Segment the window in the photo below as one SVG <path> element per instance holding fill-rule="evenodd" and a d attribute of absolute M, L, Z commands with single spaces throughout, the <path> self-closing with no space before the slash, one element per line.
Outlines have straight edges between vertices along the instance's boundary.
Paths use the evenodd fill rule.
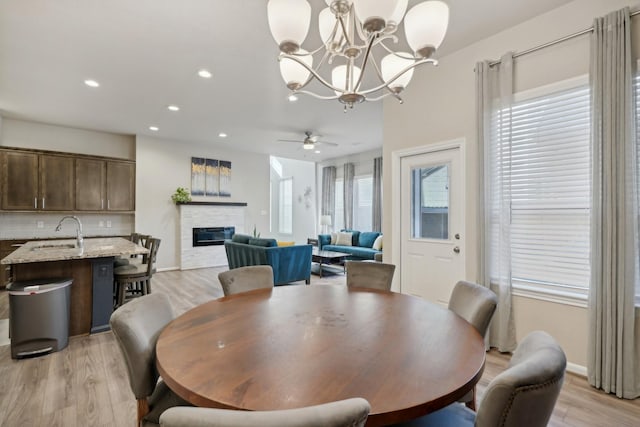
<path fill-rule="evenodd" d="M 285 234 L 292 234 L 293 203 L 292 192 L 292 186 L 293 178 L 280 179 L 279 186 L 279 232 Z"/>
<path fill-rule="evenodd" d="M 634 78 L 634 89 L 636 114 L 635 118 L 636 134 L 636 155 L 637 179 L 636 183 L 638 194 L 638 200 L 640 200 L 640 74 Z M 640 280 L 636 280 L 636 292 L 635 305 L 640 307 Z M 638 211 L 638 215 L 639 228 L 640 226 L 640 208 Z"/>
<path fill-rule="evenodd" d="M 372 211 L 373 189 L 373 175 L 368 175 L 366 176 L 356 176 L 354 180 L 354 204 L 353 225 L 353 229 L 366 231 L 368 230 L 372 230 Z"/>
<path fill-rule="evenodd" d="M 448 229 L 449 217 L 449 164 L 441 164 L 427 167 L 412 169 L 412 238 L 425 238 L 447 240 L 449 235 Z"/>
<path fill-rule="evenodd" d="M 335 232 L 344 228 L 344 205 L 343 200 L 344 194 L 344 179 L 340 178 L 335 180 L 335 186 L 334 201 L 335 213 L 333 229 Z"/>
<path fill-rule="evenodd" d="M 493 121 L 490 154 L 493 165 L 490 170 L 499 170 L 501 159 L 510 160 L 510 168 L 506 168 L 506 173 L 496 173 L 491 177 L 494 190 L 511 193 L 511 206 L 498 206 L 499 197 L 492 195 L 491 218 L 495 230 L 502 212 L 508 211 L 507 221 L 511 222 L 511 278 L 515 291 L 524 294 L 542 294 L 569 302 L 584 304 L 587 298 L 590 278 L 590 93 L 587 84 L 532 97 L 516 96 L 511 113 L 511 121 L 498 112 Z"/>

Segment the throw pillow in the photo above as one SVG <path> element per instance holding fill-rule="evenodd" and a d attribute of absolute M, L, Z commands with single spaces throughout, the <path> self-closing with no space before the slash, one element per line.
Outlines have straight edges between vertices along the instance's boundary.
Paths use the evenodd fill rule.
<path fill-rule="evenodd" d="M 250 245 L 265 247 L 276 247 L 277 243 L 275 239 L 261 238 L 251 238 L 248 242 L 249 246 Z"/>
<path fill-rule="evenodd" d="M 291 246 L 293 246 L 295 243 L 295 241 L 278 241 L 277 244 L 278 247 Z"/>
<path fill-rule="evenodd" d="M 351 246 L 359 246 L 359 237 L 360 231 L 348 229 L 342 229 L 341 232 L 350 232 L 352 235 L 352 241 Z"/>
<path fill-rule="evenodd" d="M 337 233 L 333 232 L 335 233 L 331 233 L 331 237 L 330 242 L 331 245 L 335 245 L 337 241 Z"/>
<path fill-rule="evenodd" d="M 381 233 L 377 232 L 361 232 L 359 236 L 359 239 L 358 246 L 368 248 L 372 248 L 374 243 L 376 239 L 379 235 Z"/>
<path fill-rule="evenodd" d="M 382 250 L 383 240 L 383 236 L 381 235 L 379 235 L 374 242 L 372 246 L 372 250 L 373 249 L 380 251 Z"/>
<path fill-rule="evenodd" d="M 337 234 L 337 236 L 336 245 L 343 246 L 352 246 L 352 233 L 350 232 L 341 232 Z"/>
<path fill-rule="evenodd" d="M 233 243 L 234 242 L 248 244 L 251 237 L 249 235 L 239 234 L 234 234 L 232 238 Z"/>

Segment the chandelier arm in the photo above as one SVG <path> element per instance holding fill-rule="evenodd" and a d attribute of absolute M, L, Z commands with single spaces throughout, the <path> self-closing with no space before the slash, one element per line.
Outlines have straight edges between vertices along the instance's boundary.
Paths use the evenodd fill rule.
<path fill-rule="evenodd" d="M 330 96 L 325 96 L 319 95 L 313 92 L 305 90 L 298 90 L 291 93 L 294 94 L 302 94 L 311 96 L 318 99 L 325 100 L 335 100 L 339 98 L 339 96 L 338 95 Z"/>
<path fill-rule="evenodd" d="M 349 38 L 349 35 L 342 16 L 338 17 L 337 18 L 337 19 L 339 23 L 342 30 L 343 36 L 345 39 L 347 44 L 351 46 L 352 45 L 353 45 Z"/>
<path fill-rule="evenodd" d="M 428 63 L 433 63 L 431 64 L 437 65 L 437 61 L 429 58 L 424 59 L 416 62 L 406 67 L 395 75 L 392 78 L 376 87 L 363 91 L 359 92 L 360 94 L 365 95 L 383 89 L 388 86 L 406 72 L 421 65 Z"/>
<path fill-rule="evenodd" d="M 355 92 L 357 92 L 363 79 L 368 61 L 369 58 L 371 54 L 371 49 L 375 41 L 376 37 L 375 35 L 372 35 L 370 40 L 367 46 L 367 49 L 364 56 L 360 73 L 357 84 L 354 85 L 353 90 Z"/>
<path fill-rule="evenodd" d="M 323 56 L 320 61 L 317 65 L 316 67 L 316 71 L 319 72 L 322 67 L 322 66 L 327 59 L 331 54 L 332 53 L 327 50 L 323 55 Z M 314 76 L 315 75 L 309 75 L 309 76 L 305 82 L 301 85 L 299 89 L 303 88 L 313 80 Z"/>
<path fill-rule="evenodd" d="M 366 98 L 365 100 L 368 102 L 375 102 L 383 99 L 392 95 L 393 95 L 397 96 L 395 97 L 401 100 L 401 98 L 392 92 L 386 92 L 388 93 L 384 93 L 384 94 L 374 98 Z"/>
<path fill-rule="evenodd" d="M 310 72 L 320 83 L 333 90 L 339 92 L 344 92 L 344 90 L 340 88 L 334 86 L 328 82 L 321 76 L 315 70 L 299 59 L 293 56 L 283 53 L 280 57 L 290 59 L 298 63 Z"/>
<path fill-rule="evenodd" d="M 405 56 L 407 55 L 401 55 L 394 51 L 381 41 L 378 45 L 380 46 L 389 53 L 403 59 L 414 60 L 419 60 L 424 59 L 421 57 L 417 57 L 413 55 Z M 395 40 L 396 43 L 397 41 L 397 37 L 393 36 Z"/>
<path fill-rule="evenodd" d="M 379 79 L 381 83 L 385 83 L 384 78 L 382 75 L 381 71 L 375 59 L 373 52 L 370 55 L 373 66 L 378 78 Z"/>

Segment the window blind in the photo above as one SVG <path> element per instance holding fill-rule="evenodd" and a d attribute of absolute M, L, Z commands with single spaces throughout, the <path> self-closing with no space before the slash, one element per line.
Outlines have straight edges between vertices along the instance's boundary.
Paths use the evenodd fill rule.
<path fill-rule="evenodd" d="M 505 172 L 493 174 L 495 191 L 510 192 L 509 218 L 511 229 L 511 277 L 514 288 L 582 299 L 587 297 L 590 278 L 590 94 L 587 85 L 514 102 L 510 114 L 496 113 L 492 130 L 492 150 L 500 155 L 491 155 L 496 168 Z M 500 221 L 500 214 L 491 214 L 493 222 Z M 495 213 L 500 207 L 493 203 L 492 209 Z"/>

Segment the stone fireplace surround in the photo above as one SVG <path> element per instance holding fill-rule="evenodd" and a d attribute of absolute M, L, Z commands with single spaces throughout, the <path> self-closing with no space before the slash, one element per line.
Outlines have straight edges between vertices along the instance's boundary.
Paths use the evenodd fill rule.
<path fill-rule="evenodd" d="M 179 204 L 180 214 L 180 270 L 223 266 L 228 265 L 224 245 L 193 247 L 193 240 L 192 229 L 198 227 L 211 227 L 234 226 L 236 233 L 245 233 L 245 219 L 246 203 L 236 202 L 188 202 Z"/>

